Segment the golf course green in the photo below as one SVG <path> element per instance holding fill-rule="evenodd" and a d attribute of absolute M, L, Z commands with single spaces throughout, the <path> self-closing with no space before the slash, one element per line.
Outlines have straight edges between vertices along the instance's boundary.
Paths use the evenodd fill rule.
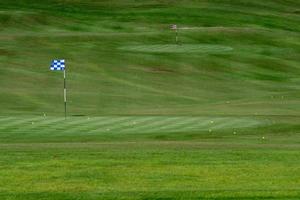
<path fill-rule="evenodd" d="M 111 199 L 145 200 L 232 199 L 236 200 L 265 199 L 300 199 L 300 1 L 296 0 L 143 0 L 0 0 L 0 200 L 86 200 Z M 67 105 L 67 119 L 64 118 L 63 71 L 49 71 L 52 59 L 66 59 Z M 174 23 L 178 28 L 178 43 L 175 38 L 175 31 L 169 28 Z"/>

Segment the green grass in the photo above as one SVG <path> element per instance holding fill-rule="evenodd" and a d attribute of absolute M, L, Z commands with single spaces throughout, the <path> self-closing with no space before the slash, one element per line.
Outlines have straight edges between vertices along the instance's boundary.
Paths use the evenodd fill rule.
<path fill-rule="evenodd" d="M 233 50 L 232 48 L 224 46 L 216 45 L 203 45 L 183 44 L 185 45 L 179 44 L 177 45 L 175 44 L 171 45 L 142 45 L 126 46 L 119 48 L 122 50 L 136 52 L 140 52 L 161 53 L 220 53 L 229 51 Z"/>
<path fill-rule="evenodd" d="M 66 141 L 70 140 L 75 141 L 88 140 L 93 141 L 93 139 L 99 137 L 104 140 L 127 139 L 137 137 L 143 138 L 144 137 L 169 137 L 178 140 L 183 139 L 177 134 L 181 134 L 185 132 L 196 133 L 201 131 L 210 133 L 213 135 L 215 131 L 226 130 L 236 134 L 236 130 L 242 128 L 250 128 L 262 126 L 271 122 L 256 119 L 252 119 L 248 117 L 239 118 L 229 117 L 185 117 L 181 116 L 177 117 L 167 116 L 149 116 L 145 117 L 139 116 L 118 117 L 114 116 L 112 117 L 75 117 L 64 120 L 64 118 L 50 117 L 6 117 L 0 118 L 0 130 L 2 133 L 0 137 L 2 141 L 11 142 L 33 142 Z"/>
<path fill-rule="evenodd" d="M 203 0 L 199 1 L 117 0 L 104 1 L 88 0 L 42 0 L 0 0 L 0 200 L 99 199 L 185 199 L 300 199 L 300 125 L 300 93 L 300 3 L 296 0 Z M 67 61 L 68 119 L 63 118 L 62 73 L 49 71 L 50 60 L 63 57 Z M 170 24 L 178 24 L 180 45 L 175 45 L 174 32 L 169 29 Z"/>
<path fill-rule="evenodd" d="M 15 144 L 1 145 L 1 153 L 2 167 L 7 169 L 1 171 L 1 199 L 204 199 L 299 199 L 299 177 L 294 175 L 299 173 L 299 152 L 297 148 L 275 147 L 263 147 L 263 145 L 237 145 L 220 142 L 216 145 L 215 143 L 189 142 L 149 142 L 129 143 L 124 142 L 120 143 L 67 143 L 59 144 L 55 143 L 47 144 Z"/>

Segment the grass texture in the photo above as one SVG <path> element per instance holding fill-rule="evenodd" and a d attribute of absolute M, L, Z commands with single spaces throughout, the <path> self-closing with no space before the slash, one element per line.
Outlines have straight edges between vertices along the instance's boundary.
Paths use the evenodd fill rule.
<path fill-rule="evenodd" d="M 42 0 L 0 0 L 0 200 L 59 200 L 72 199 L 85 200 L 108 199 L 158 200 L 217 199 L 300 199 L 300 119 L 299 115 L 300 109 L 300 4 L 298 0 L 198 0 L 171 1 L 167 0 Z M 64 120 L 63 105 L 63 73 L 48 70 L 52 59 L 65 59 L 67 64 L 68 118 Z M 179 43 L 175 45 L 175 33 L 170 28 L 170 24 L 177 24 L 179 28 Z"/>

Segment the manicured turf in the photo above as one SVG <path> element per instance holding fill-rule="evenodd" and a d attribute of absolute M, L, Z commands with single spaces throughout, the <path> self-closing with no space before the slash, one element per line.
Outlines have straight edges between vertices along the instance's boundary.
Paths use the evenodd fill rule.
<path fill-rule="evenodd" d="M 233 50 L 232 48 L 224 46 L 218 45 L 213 45 L 193 44 L 182 44 L 178 43 L 180 44 L 158 45 L 145 45 L 129 46 L 125 46 L 120 48 L 121 50 L 137 52 L 142 52 L 161 53 L 220 53 Z"/>
<path fill-rule="evenodd" d="M 132 199 L 276 199 L 299 199 L 299 155 L 299 148 L 290 146 L 242 145 L 223 142 L 158 142 L 89 143 L 13 144 L 1 144 L 1 168 L 0 172 L 1 178 L 1 199 Z"/>
<path fill-rule="evenodd" d="M 167 1 L 147 0 L 143 1 L 127 0 L 67 0 L 0 0 L 0 198 L 5 200 L 126 199 L 300 199 L 300 92 L 300 4 L 298 0 L 235 0 Z M 62 96 L 63 73 L 49 71 L 50 60 L 64 58 L 67 64 L 68 118 L 64 119 Z M 170 30 L 170 24 L 177 24 L 179 28 L 179 45 L 175 44 L 174 31 Z"/>
<path fill-rule="evenodd" d="M 51 140 L 60 141 L 65 137 L 66 137 L 72 140 L 87 139 L 90 137 L 100 137 L 107 140 L 111 140 L 113 138 L 125 138 L 132 137 L 132 135 L 142 137 L 148 134 L 153 134 L 157 133 L 162 134 L 170 134 L 186 132 L 196 133 L 200 131 L 212 133 L 214 131 L 227 130 L 233 133 L 240 128 L 244 128 L 262 126 L 270 122 L 266 121 L 252 119 L 248 117 L 241 118 L 227 117 L 185 117 L 181 116 L 177 117 L 163 116 L 149 116 L 145 117 L 139 116 L 130 116 L 126 117 L 74 117 L 64 120 L 64 118 L 50 117 L 5 117 L 0 118 L 0 130 L 2 133 L 0 137 L 2 141 L 11 141 L 9 142 L 24 141 L 30 142 L 37 141 L 47 141 Z"/>

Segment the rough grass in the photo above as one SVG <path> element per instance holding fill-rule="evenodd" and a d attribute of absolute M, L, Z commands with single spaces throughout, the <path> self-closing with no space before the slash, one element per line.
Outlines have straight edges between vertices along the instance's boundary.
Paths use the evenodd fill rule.
<path fill-rule="evenodd" d="M 149 0 L 145 1 L 123 0 L 98 1 L 92 0 L 42 0 L 0 0 L 0 199 L 8 200 L 63 199 L 220 199 L 300 199 L 300 181 L 299 155 L 300 141 L 299 126 L 300 44 L 300 4 L 298 0 L 218 0 L 186 1 Z M 49 71 L 50 60 L 63 57 L 67 62 L 68 108 L 69 118 L 63 121 L 62 73 Z M 233 51 L 198 51 L 190 52 L 194 45 L 205 47 L 230 47 Z M 180 48 L 174 48 L 174 33 L 168 26 L 175 23 L 180 27 Z"/>

